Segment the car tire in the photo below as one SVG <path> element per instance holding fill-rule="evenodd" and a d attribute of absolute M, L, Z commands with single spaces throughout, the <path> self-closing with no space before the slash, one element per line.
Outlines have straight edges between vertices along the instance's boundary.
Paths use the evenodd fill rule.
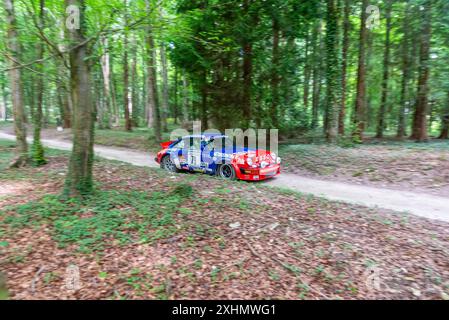
<path fill-rule="evenodd" d="M 217 174 L 220 178 L 228 180 L 235 180 L 236 178 L 236 173 L 234 167 L 230 164 L 224 164 L 220 166 L 217 171 Z"/>
<path fill-rule="evenodd" d="M 167 155 L 162 158 L 160 166 L 161 168 L 167 171 L 175 173 L 179 172 L 179 170 L 176 166 L 171 159 L 170 155 Z"/>

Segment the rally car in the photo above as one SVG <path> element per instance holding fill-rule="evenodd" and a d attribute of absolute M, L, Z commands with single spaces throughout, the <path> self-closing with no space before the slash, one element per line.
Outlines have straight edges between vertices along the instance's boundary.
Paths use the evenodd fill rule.
<path fill-rule="evenodd" d="M 274 153 L 264 150 L 255 150 L 244 147 L 235 146 L 229 138 L 224 135 L 205 134 L 203 135 L 196 135 L 186 136 L 177 140 L 161 143 L 162 149 L 157 155 L 155 161 L 160 164 L 161 168 L 171 172 L 187 171 L 204 173 L 212 175 L 217 175 L 225 179 L 255 181 L 264 180 L 280 174 L 280 167 L 281 159 Z"/>

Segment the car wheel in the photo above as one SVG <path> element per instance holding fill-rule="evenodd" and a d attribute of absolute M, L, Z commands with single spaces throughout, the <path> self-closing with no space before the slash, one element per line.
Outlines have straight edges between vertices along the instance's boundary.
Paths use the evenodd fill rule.
<path fill-rule="evenodd" d="M 233 166 L 229 164 L 223 164 L 225 165 L 221 165 L 218 170 L 218 174 L 221 178 L 229 180 L 235 180 L 236 176 L 236 174 Z"/>
<path fill-rule="evenodd" d="M 177 172 L 179 171 L 175 164 L 174 163 L 169 155 L 168 155 L 164 157 L 161 162 L 161 168 L 167 171 L 176 173 Z"/>

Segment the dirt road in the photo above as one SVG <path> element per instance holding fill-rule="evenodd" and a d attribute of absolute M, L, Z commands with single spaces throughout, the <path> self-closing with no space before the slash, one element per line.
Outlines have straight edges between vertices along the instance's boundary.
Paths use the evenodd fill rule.
<path fill-rule="evenodd" d="M 449 222 L 449 200 L 445 198 L 421 193 L 378 188 L 364 186 L 338 182 L 318 180 L 291 174 L 284 173 L 275 178 L 261 183 L 268 186 L 285 188 L 307 194 L 312 194 L 316 196 L 320 196 L 330 200 L 335 200 L 362 205 L 370 207 L 377 207 L 401 212 L 410 213 L 419 216 Z M 95 155 L 107 159 L 121 161 L 138 166 L 151 167 L 158 167 L 158 164 L 154 162 L 154 155 L 139 151 L 100 146 L 95 145 Z M 63 150 L 71 150 L 72 144 L 66 141 L 42 139 L 42 143 L 47 147 Z M 15 140 L 15 136 L 0 132 L 0 139 Z"/>

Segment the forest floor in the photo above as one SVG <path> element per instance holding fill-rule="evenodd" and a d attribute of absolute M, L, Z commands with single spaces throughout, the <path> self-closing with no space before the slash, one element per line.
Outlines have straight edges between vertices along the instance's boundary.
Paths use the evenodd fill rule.
<path fill-rule="evenodd" d="M 95 161 L 96 192 L 92 198 L 82 201 L 62 202 L 59 197 L 67 171 L 68 153 L 48 149 L 49 164 L 38 168 L 8 169 L 7 165 L 13 156 L 13 142 L 0 140 L 0 268 L 6 275 L 10 299 L 25 299 L 251 299 L 449 299 L 449 224 L 390 211 L 334 202 L 293 192 L 274 189 L 258 184 L 225 181 L 203 175 L 187 174 L 170 175 L 157 169 L 137 167 L 127 164 L 99 159 Z M 79 290 L 71 291 L 66 286 L 67 267 L 76 265 L 80 272 Z"/>

